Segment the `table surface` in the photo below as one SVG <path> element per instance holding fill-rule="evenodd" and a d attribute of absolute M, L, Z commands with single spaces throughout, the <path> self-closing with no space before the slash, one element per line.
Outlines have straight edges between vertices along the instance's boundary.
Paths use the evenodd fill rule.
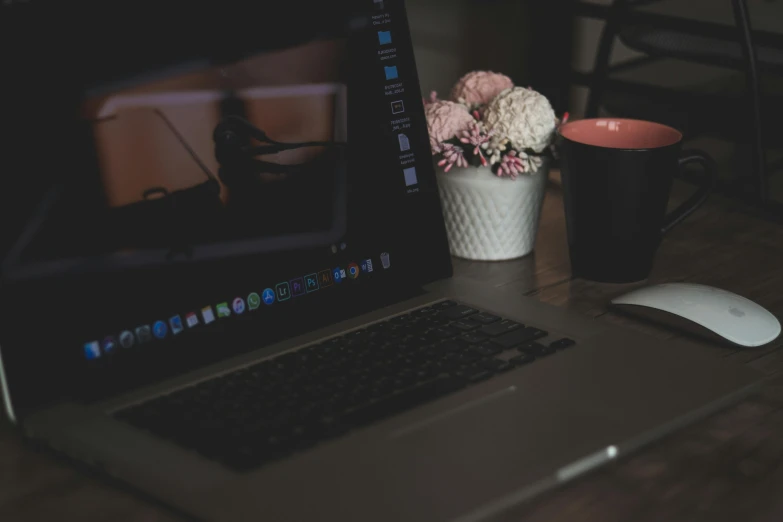
<path fill-rule="evenodd" d="M 681 522 L 719 521 L 769 522 L 783 520 L 783 386 L 782 340 L 760 349 L 737 350 L 708 343 L 714 355 L 759 369 L 774 378 L 759 394 L 668 437 L 631 456 L 528 503 L 524 511 L 523 521 L 611 522 L 620 520 Z M 688 281 L 716 286 L 744 295 L 783 318 L 783 226 L 755 219 L 736 203 L 714 196 L 706 205 L 668 235 L 661 247 L 649 283 Z M 0 420 L 0 521 L 64 520 L 129 522 L 178 521 L 182 518 L 125 490 L 104 482 L 22 442 L 6 422 Z M 535 254 L 510 262 L 483 263 L 454 260 L 456 276 L 520 292 L 536 299 L 575 310 L 596 319 L 632 327 L 664 340 L 677 335 L 607 311 L 606 303 L 612 298 L 640 285 L 606 285 L 571 278 L 560 189 L 555 183 L 548 189 Z M 688 187 L 677 184 L 674 191 L 673 204 L 687 196 Z"/>

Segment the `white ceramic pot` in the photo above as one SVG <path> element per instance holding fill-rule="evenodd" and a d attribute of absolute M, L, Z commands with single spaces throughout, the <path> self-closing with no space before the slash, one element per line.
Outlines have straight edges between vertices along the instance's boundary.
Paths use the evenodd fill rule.
<path fill-rule="evenodd" d="M 514 179 L 495 176 L 488 167 L 456 168 L 447 173 L 436 167 L 437 177 L 450 248 L 452 255 L 467 259 L 493 261 L 518 258 L 531 253 L 534 247 L 549 170 L 549 158 L 544 158 L 541 167 L 535 172 L 521 175 Z"/>

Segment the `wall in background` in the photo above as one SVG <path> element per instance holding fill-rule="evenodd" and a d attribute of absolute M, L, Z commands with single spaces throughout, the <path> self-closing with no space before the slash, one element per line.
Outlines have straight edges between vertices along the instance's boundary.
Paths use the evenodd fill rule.
<path fill-rule="evenodd" d="M 446 96 L 452 86 L 463 72 L 464 57 L 461 51 L 467 29 L 470 0 L 410 0 L 406 2 L 420 81 L 423 95 L 435 90 L 442 96 Z"/>
<path fill-rule="evenodd" d="M 559 15 L 574 0 L 406 0 L 422 90 L 425 95 L 434 89 L 443 97 L 447 96 L 454 83 L 465 73 L 472 70 L 491 70 L 508 74 L 518 85 L 530 85 L 547 95 L 552 101 L 556 109 L 566 110 L 568 92 L 564 87 L 567 83 L 568 61 L 573 33 L 568 22 Z"/>

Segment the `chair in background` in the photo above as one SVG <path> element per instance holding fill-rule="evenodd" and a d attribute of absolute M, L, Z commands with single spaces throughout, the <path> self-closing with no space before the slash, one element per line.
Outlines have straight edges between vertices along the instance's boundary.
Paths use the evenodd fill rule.
<path fill-rule="evenodd" d="M 761 73 L 783 74 L 783 35 L 751 30 L 747 0 L 713 0 L 732 2 L 735 27 L 647 12 L 638 8 L 661 0 L 616 0 L 604 13 L 606 21 L 600 40 L 593 71 L 584 81 L 590 89 L 585 116 L 596 117 L 602 105 L 610 114 L 654 120 L 683 129 L 687 138 L 707 134 L 717 135 L 748 146 L 752 152 L 751 173 L 747 176 L 735 176 L 727 182 L 722 182 L 718 190 L 742 197 L 783 217 L 783 206 L 770 201 L 768 190 L 768 175 L 777 165 L 767 165 L 765 146 L 783 139 L 777 123 L 763 116 L 783 108 L 780 99 L 762 98 L 759 77 Z M 670 89 L 612 78 L 611 74 L 650 64 L 664 58 L 682 60 L 721 67 L 743 72 L 746 78 L 744 91 L 739 97 L 718 93 L 676 92 Z M 612 51 L 618 39 L 626 46 L 645 55 L 614 65 L 610 65 Z"/>

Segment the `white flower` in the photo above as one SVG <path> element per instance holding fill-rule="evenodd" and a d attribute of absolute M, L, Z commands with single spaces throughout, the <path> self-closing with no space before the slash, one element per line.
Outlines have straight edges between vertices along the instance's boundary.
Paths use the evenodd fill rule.
<path fill-rule="evenodd" d="M 536 171 L 541 167 L 543 163 L 543 159 L 539 156 L 528 156 L 529 168 L 530 171 Z"/>
<path fill-rule="evenodd" d="M 494 132 L 494 142 L 490 145 L 494 150 L 503 138 L 507 138 L 512 148 L 519 150 L 531 149 L 537 153 L 544 151 L 551 142 L 556 126 L 556 117 L 552 108 L 545 96 L 531 89 L 519 87 L 515 87 L 502 92 L 488 105 L 484 118 L 488 129 Z"/>

